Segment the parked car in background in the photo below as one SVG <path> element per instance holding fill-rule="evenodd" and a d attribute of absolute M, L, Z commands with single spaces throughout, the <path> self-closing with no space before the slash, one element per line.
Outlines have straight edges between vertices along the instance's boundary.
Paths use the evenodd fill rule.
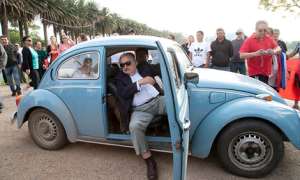
<path fill-rule="evenodd" d="M 128 147 L 132 147 L 130 136 L 120 131 L 120 121 L 118 117 L 118 109 L 113 106 L 111 102 L 118 103 L 120 98 L 115 88 L 114 77 L 119 70 L 118 65 L 110 63 L 110 57 L 115 54 L 126 51 L 134 51 L 138 48 L 145 48 L 156 53 L 151 59 L 153 67 L 160 71 L 167 111 L 167 116 L 155 117 L 147 131 L 147 139 L 150 143 L 152 150 L 173 153 L 173 180 L 186 180 L 187 159 L 189 154 L 194 157 L 206 158 L 215 147 L 220 160 L 226 170 L 237 175 L 248 177 L 261 177 L 267 175 L 278 165 L 284 154 L 284 141 L 290 141 L 296 148 L 300 149 L 300 123 L 299 112 L 289 107 L 283 99 L 270 87 L 252 78 L 237 74 L 209 69 L 193 68 L 187 56 L 179 44 L 173 41 L 161 38 L 145 36 L 119 36 L 88 41 L 75 46 L 62 53 L 45 74 L 37 90 L 31 92 L 21 99 L 16 116 L 17 127 L 21 128 L 24 123 L 28 122 L 29 131 L 34 142 L 43 149 L 54 150 L 62 148 L 69 142 L 86 142 Z M 82 68 L 87 58 L 92 62 L 83 72 Z"/>

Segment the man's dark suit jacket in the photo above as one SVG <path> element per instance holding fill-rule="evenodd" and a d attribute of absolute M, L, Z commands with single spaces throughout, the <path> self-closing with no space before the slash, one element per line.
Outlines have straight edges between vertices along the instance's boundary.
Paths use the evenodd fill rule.
<path fill-rule="evenodd" d="M 118 104 L 121 116 L 121 126 L 124 126 L 125 130 L 128 130 L 129 126 L 130 116 L 132 109 L 132 104 L 134 96 L 138 91 L 136 82 L 132 83 L 130 76 L 126 74 L 122 71 L 121 71 L 116 75 L 115 80 L 115 82 L 117 87 L 117 91 L 120 98 L 119 99 L 120 102 Z M 138 66 L 137 69 L 140 75 L 143 77 L 149 76 L 153 78 L 155 73 L 153 71 L 149 66 Z M 161 89 L 157 83 L 155 83 L 154 86 L 162 95 L 162 91 Z"/>

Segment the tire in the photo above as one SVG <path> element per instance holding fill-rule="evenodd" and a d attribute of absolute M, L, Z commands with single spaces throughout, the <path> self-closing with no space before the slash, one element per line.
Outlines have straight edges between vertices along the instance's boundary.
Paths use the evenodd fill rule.
<path fill-rule="evenodd" d="M 219 137 L 217 144 L 217 149 L 218 155 L 224 168 L 228 171 L 236 175 L 252 178 L 256 178 L 265 176 L 275 169 L 283 157 L 284 153 L 284 148 L 283 139 L 280 133 L 274 128 L 266 123 L 262 121 L 256 120 L 244 120 L 233 124 L 226 128 Z"/>
<path fill-rule="evenodd" d="M 56 116 L 50 112 L 44 109 L 37 109 L 32 112 L 29 117 L 28 122 L 28 126 L 30 134 L 35 143 L 40 147 L 47 150 L 57 150 L 63 148 L 67 143 L 68 142 L 64 128 Z"/>

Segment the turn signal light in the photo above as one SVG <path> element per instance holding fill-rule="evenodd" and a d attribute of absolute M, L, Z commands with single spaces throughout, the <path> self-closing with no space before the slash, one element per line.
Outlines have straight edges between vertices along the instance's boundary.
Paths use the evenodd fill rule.
<path fill-rule="evenodd" d="M 262 98 L 267 101 L 272 101 L 272 96 L 270 95 Z"/>
<path fill-rule="evenodd" d="M 271 95 L 267 94 L 260 94 L 255 96 L 258 98 L 266 101 L 272 101 L 273 99 Z"/>

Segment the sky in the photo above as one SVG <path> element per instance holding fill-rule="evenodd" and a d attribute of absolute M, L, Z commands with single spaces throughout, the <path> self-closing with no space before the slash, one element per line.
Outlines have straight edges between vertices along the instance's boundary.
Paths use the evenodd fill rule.
<path fill-rule="evenodd" d="M 203 30 L 207 38 L 208 37 L 215 37 L 215 30 L 220 27 L 224 28 L 227 34 L 234 34 L 238 28 L 242 28 L 248 36 L 253 33 L 255 26 L 255 22 L 258 20 L 267 20 L 270 27 L 277 28 L 281 30 L 281 39 L 288 41 L 300 41 L 300 35 L 299 31 L 300 27 L 300 17 L 295 15 L 281 12 L 269 12 L 259 7 L 259 0 L 180 0 L 153 0 L 149 1 L 139 0 L 128 0 L 124 1 L 120 0 L 95 0 L 100 7 L 108 7 L 111 12 L 117 13 L 123 17 L 132 19 L 159 30 L 168 30 L 174 32 L 180 32 L 186 35 L 194 35 L 197 30 Z"/>

